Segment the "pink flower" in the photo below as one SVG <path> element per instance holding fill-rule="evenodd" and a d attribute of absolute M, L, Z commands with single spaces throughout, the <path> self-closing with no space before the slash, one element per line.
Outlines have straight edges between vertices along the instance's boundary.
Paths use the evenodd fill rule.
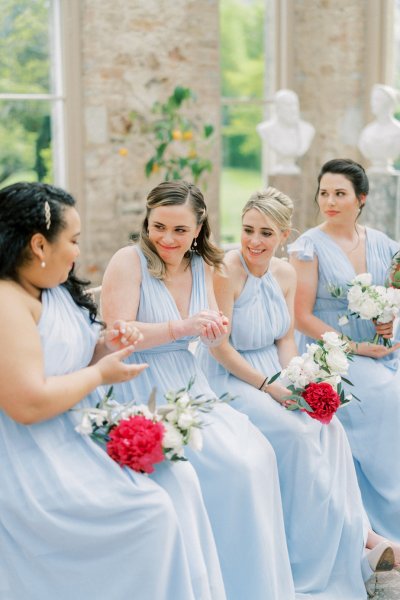
<path fill-rule="evenodd" d="M 109 435 L 110 439 L 107 443 L 106 447 L 108 455 L 122 466 L 127 466 L 134 470 L 139 472 L 150 473 L 154 472 L 154 464 L 161 462 L 165 459 L 163 452 L 162 441 L 164 433 L 164 426 L 159 422 L 155 422 L 141 415 L 135 415 L 127 419 L 121 420 L 118 425 L 111 430 Z"/>

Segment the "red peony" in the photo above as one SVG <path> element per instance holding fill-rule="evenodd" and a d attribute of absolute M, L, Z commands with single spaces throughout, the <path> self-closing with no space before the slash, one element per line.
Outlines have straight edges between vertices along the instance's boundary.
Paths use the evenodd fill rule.
<path fill-rule="evenodd" d="M 107 443 L 106 447 L 108 455 L 122 466 L 127 466 L 134 470 L 139 472 L 150 473 L 154 472 L 154 464 L 161 462 L 166 458 L 163 453 L 162 442 L 164 432 L 164 428 L 161 422 L 155 422 L 141 415 L 136 415 L 126 419 L 121 420 L 118 425 L 111 430 L 109 435 L 110 439 Z"/>
<path fill-rule="evenodd" d="M 340 397 L 330 384 L 323 382 L 308 384 L 302 394 L 302 396 L 310 406 L 314 412 L 310 412 L 305 409 L 301 409 L 304 411 L 311 417 L 319 421 L 324 424 L 328 424 L 339 407 L 340 405 Z"/>

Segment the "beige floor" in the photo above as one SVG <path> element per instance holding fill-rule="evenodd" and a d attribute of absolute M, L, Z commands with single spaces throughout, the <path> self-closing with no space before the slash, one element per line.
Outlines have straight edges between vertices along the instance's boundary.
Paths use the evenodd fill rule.
<path fill-rule="evenodd" d="M 369 591 L 374 592 L 374 594 L 369 598 L 372 600 L 400 600 L 400 572 L 393 571 L 389 573 L 382 573 L 377 576 L 376 580 L 376 584 L 369 582 Z"/>

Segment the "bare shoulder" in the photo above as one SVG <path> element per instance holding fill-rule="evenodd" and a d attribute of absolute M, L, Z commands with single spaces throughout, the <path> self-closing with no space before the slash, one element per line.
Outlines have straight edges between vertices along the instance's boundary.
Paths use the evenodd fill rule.
<path fill-rule="evenodd" d="M 38 323 L 41 313 L 42 306 L 40 301 L 31 296 L 18 284 L 12 281 L 2 280 L 0 283 L 0 303 L 1 309 L 0 314 L 0 318 L 3 324 L 14 322 L 15 319 L 23 318 L 24 314 L 26 318 L 31 317 L 35 323 Z"/>
<path fill-rule="evenodd" d="M 235 277 L 240 275 L 244 273 L 244 271 L 239 252 L 236 250 L 230 250 L 225 256 L 224 262 L 226 266 L 227 272 L 228 277 Z"/>
<path fill-rule="evenodd" d="M 133 274 L 137 278 L 141 279 L 141 268 L 140 259 L 134 245 L 132 244 L 120 249 L 113 255 L 108 264 L 106 269 L 105 276 L 118 276 L 122 274 Z"/>
<path fill-rule="evenodd" d="M 297 278 L 295 268 L 287 261 L 279 258 L 273 257 L 270 264 L 270 270 L 272 274 L 278 282 L 283 291 L 285 292 L 296 285 Z"/>

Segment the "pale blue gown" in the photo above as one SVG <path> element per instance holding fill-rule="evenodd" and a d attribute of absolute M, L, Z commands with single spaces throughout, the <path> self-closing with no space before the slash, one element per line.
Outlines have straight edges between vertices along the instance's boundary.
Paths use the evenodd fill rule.
<path fill-rule="evenodd" d="M 381 360 L 356 355 L 351 363 L 348 378 L 355 385 L 347 391 L 354 391 L 360 402 L 355 400 L 337 413 L 346 430 L 352 450 L 363 501 L 373 529 L 378 533 L 400 543 L 400 384 L 399 351 Z M 347 311 L 346 285 L 357 275 L 347 256 L 331 237 L 316 227 L 303 234 L 288 248 L 299 260 L 310 261 L 315 255 L 318 260 L 318 286 L 313 313 L 318 318 L 355 341 L 372 341 L 376 330 L 371 321 L 351 317 L 348 325 L 340 326 L 337 319 Z M 384 284 L 392 255 L 399 249 L 399 245 L 381 232 L 366 227 L 366 251 L 367 271 L 371 273 L 374 284 Z M 329 289 L 330 284 L 339 285 L 344 291 L 343 298 L 332 298 Z M 301 335 L 302 348 L 310 339 Z"/>
<path fill-rule="evenodd" d="M 208 590 L 209 580 L 204 563 L 210 553 L 211 573 L 218 572 L 218 560 L 194 470 L 187 467 L 193 473 L 194 486 L 188 485 L 190 472 L 180 481 L 191 503 L 191 514 L 181 519 L 179 493 L 178 502 L 149 477 L 121 467 L 108 456 L 104 449 L 75 431 L 75 425 L 82 419 L 80 414 L 69 411 L 49 420 L 29 426 L 20 425 L 0 411 L 0 548 L 1 600 L 199 600 L 218 600 L 226 598 L 222 587 L 214 595 Z M 63 286 L 42 293 L 43 309 L 38 327 L 43 348 L 46 374 L 55 376 L 73 372 L 84 367 L 90 362 L 98 335 L 98 327 L 90 324 L 87 312 L 76 305 Z M 195 530 L 204 528 L 202 539 L 205 559 L 197 564 L 187 556 L 187 537 L 192 536 L 194 556 L 199 554 Z M 92 405 L 100 398 L 95 392 L 78 406 Z M 184 532 L 184 527 L 191 527 L 191 531 Z M 217 587 L 222 579 L 217 577 Z"/>
<path fill-rule="evenodd" d="M 236 397 L 233 406 L 247 415 L 271 443 L 276 453 L 283 505 L 286 534 L 297 597 L 324 600 L 360 600 L 366 597 L 361 566 L 364 544 L 364 527 L 361 500 L 350 449 L 344 430 L 336 418 L 324 426 L 301 411 L 290 412 L 264 392 L 235 377 L 216 361 L 205 347 L 199 344 L 196 354 L 211 385 L 217 394 L 228 391 Z M 230 343 L 249 364 L 267 376 L 271 376 L 281 370 L 275 341 L 284 336 L 290 325 L 290 316 L 280 286 L 270 272 L 258 277 L 251 275 L 240 252 L 240 259 L 247 274 L 245 285 L 233 308 Z"/>
<path fill-rule="evenodd" d="M 293 600 L 294 590 L 285 537 L 275 455 L 270 445 L 248 419 L 225 403 L 214 408 L 212 412 L 204 417 L 203 449 L 197 452 L 185 450 L 197 472 L 216 541 L 228 600 Z M 187 385 L 191 377 L 195 376 L 195 383 L 192 389 L 193 394 L 204 394 L 205 398 L 215 396 L 188 345 L 192 338 L 187 337 L 177 341 L 133 353 L 128 360 L 134 362 L 147 362 L 149 367 L 140 377 L 115 387 L 117 398 L 123 402 L 134 398 L 142 402 L 146 400 L 155 385 L 158 403 L 165 402 L 163 395 L 169 390 L 176 390 Z M 174 300 L 163 281 L 152 277 L 147 270 L 146 260 L 139 247 L 135 246 L 141 261 L 142 279 L 137 321 L 163 323 L 181 318 Z M 192 278 L 192 290 L 190 304 L 190 316 L 208 307 L 203 260 L 195 254 L 191 262 Z"/>

